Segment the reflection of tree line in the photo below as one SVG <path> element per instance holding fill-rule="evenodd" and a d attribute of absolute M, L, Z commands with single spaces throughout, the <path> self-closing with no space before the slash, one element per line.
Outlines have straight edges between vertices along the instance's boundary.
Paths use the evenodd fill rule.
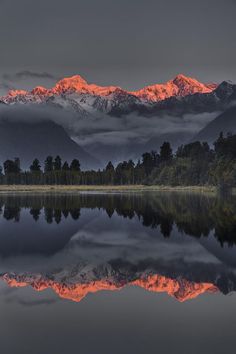
<path fill-rule="evenodd" d="M 73 220 L 78 220 L 80 216 L 80 211 L 82 208 L 95 209 L 104 209 L 110 218 L 115 212 L 120 216 L 131 219 L 136 216 L 144 226 L 152 228 L 159 228 L 164 237 L 170 237 L 175 223 L 178 231 L 198 238 L 209 235 L 210 231 L 213 231 L 215 236 L 221 244 L 227 243 L 232 246 L 236 243 L 236 198 L 230 197 L 226 199 L 203 195 L 194 194 L 172 193 L 161 193 L 153 195 L 149 194 L 145 195 L 139 194 L 111 194 L 105 196 L 100 194 L 62 195 L 42 195 L 0 196 L 0 208 L 2 216 L 7 220 L 12 220 L 19 221 L 22 209 L 29 209 L 29 211 L 35 221 L 39 219 L 40 215 L 44 216 L 47 223 L 55 222 L 59 224 L 63 218 L 70 216 Z"/>
<path fill-rule="evenodd" d="M 73 198 L 71 198 L 60 196 L 46 195 L 48 196 L 0 196 L 0 211 L 3 217 L 7 220 L 13 220 L 17 222 L 20 221 L 20 214 L 23 209 L 29 209 L 29 212 L 35 221 L 39 221 L 40 215 L 43 215 L 46 222 L 50 224 L 54 222 L 58 224 L 62 221 L 63 217 L 65 219 L 70 216 L 74 220 L 78 220 L 80 216 L 80 207 L 77 203 L 73 203 Z"/>
<path fill-rule="evenodd" d="M 43 207 L 45 208 L 30 208 L 30 213 L 35 221 L 39 221 L 38 220 L 43 210 L 45 220 L 48 224 L 55 222 L 58 224 L 61 222 L 63 217 L 66 218 L 69 216 L 74 220 L 78 220 L 80 216 L 80 209 L 76 209 L 70 210 L 63 209 L 61 210 L 57 208 L 47 208 Z M 21 221 L 20 220 L 21 207 L 15 207 L 17 208 L 5 206 L 3 210 L 1 207 L 2 214 L 5 219 L 9 221 L 9 220 L 13 220 L 17 222 Z"/>

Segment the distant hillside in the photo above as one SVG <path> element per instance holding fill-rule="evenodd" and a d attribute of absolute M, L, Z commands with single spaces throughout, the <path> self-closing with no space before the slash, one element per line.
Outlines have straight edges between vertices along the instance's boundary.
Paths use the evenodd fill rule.
<path fill-rule="evenodd" d="M 0 124 L 0 160 L 1 164 L 7 159 L 12 159 L 16 157 L 19 157 L 21 161 L 21 166 L 24 168 L 28 168 L 33 159 L 37 157 L 40 161 L 42 166 L 46 156 L 50 155 L 54 156 L 59 155 L 64 159 L 69 161 L 74 158 L 80 159 L 82 169 L 92 168 L 96 168 L 99 162 L 94 158 L 70 138 L 63 128 L 55 123 L 48 121 L 35 123 L 17 122 L 2 121 Z"/>
<path fill-rule="evenodd" d="M 192 140 L 197 141 L 197 140 L 202 141 L 208 141 L 209 143 L 213 143 L 217 138 L 222 131 L 224 134 L 231 133 L 236 133 L 236 106 L 234 106 L 225 111 L 225 112 L 221 114 L 217 117 L 198 133 Z"/>

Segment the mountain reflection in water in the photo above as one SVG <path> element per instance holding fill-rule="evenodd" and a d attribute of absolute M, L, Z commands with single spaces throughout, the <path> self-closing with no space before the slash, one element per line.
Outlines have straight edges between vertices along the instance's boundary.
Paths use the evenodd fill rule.
<path fill-rule="evenodd" d="M 105 290 L 118 290 L 128 286 L 137 286 L 153 292 L 165 292 L 179 301 L 192 299 L 205 292 L 212 293 L 219 292 L 226 294 L 236 290 L 235 260 L 236 198 L 232 196 L 225 199 L 201 194 L 171 193 L 123 194 L 82 194 L 4 195 L 0 195 L 0 277 L 11 287 L 21 287 L 30 286 L 34 289 L 40 291 L 50 288 L 62 298 L 80 302 L 87 294 Z"/>

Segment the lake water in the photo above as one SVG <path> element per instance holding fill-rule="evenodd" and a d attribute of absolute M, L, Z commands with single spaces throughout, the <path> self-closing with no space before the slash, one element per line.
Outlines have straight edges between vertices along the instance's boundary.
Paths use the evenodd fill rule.
<path fill-rule="evenodd" d="M 236 308 L 236 198 L 231 196 L 226 198 L 195 194 L 164 193 L 123 194 L 34 194 L 0 195 L 0 352 L 4 354 L 164 354 L 212 354 L 235 353 Z"/>

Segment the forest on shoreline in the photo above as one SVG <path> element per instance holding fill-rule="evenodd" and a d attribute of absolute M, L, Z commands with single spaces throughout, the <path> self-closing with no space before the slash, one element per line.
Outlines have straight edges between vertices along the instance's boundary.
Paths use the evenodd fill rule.
<path fill-rule="evenodd" d="M 152 185 L 175 186 L 205 186 L 209 185 L 221 188 L 230 188 L 236 186 L 236 135 L 229 134 L 225 137 L 222 132 L 211 148 L 208 143 L 196 141 L 179 147 L 174 154 L 169 142 L 164 142 L 159 151 L 145 152 L 137 162 L 130 160 L 121 162 L 114 166 L 110 160 L 104 169 L 84 171 L 81 168 L 79 160 L 73 159 L 70 163 L 63 161 L 60 156 L 53 157 L 48 155 L 42 167 L 39 160 L 36 157 L 27 171 L 22 171 L 19 157 L 12 160 L 6 160 L 0 170 L 0 185 L 89 185 L 94 186 L 99 185 L 103 186 L 110 185 L 114 186 L 133 185 Z"/>

